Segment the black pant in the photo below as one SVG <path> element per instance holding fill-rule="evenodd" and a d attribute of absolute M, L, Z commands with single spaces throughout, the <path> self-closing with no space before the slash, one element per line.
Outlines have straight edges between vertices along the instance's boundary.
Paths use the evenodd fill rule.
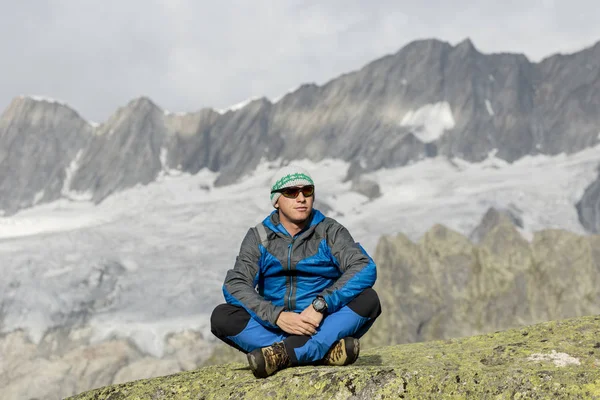
<path fill-rule="evenodd" d="M 218 338 L 229 345 L 245 353 L 249 352 L 236 344 L 231 338 L 240 334 L 247 326 L 251 319 L 250 314 L 242 307 L 226 304 L 221 304 L 214 309 L 211 318 L 211 332 Z M 351 301 L 347 305 L 353 312 L 368 320 L 353 336 L 358 338 L 365 334 L 372 325 L 375 320 L 381 313 L 381 306 L 377 293 L 372 288 L 368 288 Z M 295 362 L 292 349 L 301 347 L 311 338 L 308 336 L 299 336 L 294 335 L 286 337 L 285 342 L 293 362 Z"/>

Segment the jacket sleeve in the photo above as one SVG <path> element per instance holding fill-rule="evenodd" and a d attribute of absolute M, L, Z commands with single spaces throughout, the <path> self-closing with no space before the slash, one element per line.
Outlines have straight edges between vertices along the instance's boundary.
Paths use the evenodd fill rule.
<path fill-rule="evenodd" d="M 334 284 L 323 291 L 320 295 L 323 296 L 328 306 L 328 312 L 335 312 L 344 306 L 366 289 L 373 286 L 377 278 L 376 265 L 374 261 L 359 243 L 355 242 L 347 229 L 340 224 L 336 222 L 328 229 L 327 236 L 327 241 L 330 248 L 333 261 L 343 274 L 340 277 Z"/>
<path fill-rule="evenodd" d="M 266 327 L 277 328 L 276 322 L 280 314 L 283 310 L 283 307 L 277 306 L 263 298 L 255 289 L 259 278 L 260 270 L 259 266 L 261 255 L 257 238 L 252 228 L 247 233 L 243 241 L 233 269 L 228 270 L 223 287 L 223 292 L 226 302 L 230 304 L 243 307 L 254 319 Z"/>

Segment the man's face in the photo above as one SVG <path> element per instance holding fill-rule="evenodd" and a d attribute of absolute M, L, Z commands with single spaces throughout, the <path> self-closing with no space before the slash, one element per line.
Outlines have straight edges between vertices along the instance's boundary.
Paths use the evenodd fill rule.
<path fill-rule="evenodd" d="M 276 206 L 280 211 L 280 217 L 294 223 L 300 223 L 306 220 L 310 215 L 312 211 L 314 199 L 314 194 L 307 196 L 305 196 L 302 190 L 293 190 L 295 189 L 290 187 L 287 194 L 293 196 L 298 191 L 297 197 L 293 198 L 287 197 L 283 194 L 279 197 Z M 304 188 L 300 185 L 294 188 Z"/>

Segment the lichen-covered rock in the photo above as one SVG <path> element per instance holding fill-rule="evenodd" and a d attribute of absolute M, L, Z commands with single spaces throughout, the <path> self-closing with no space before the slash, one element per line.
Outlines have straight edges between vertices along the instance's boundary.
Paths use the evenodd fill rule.
<path fill-rule="evenodd" d="M 354 365 L 345 367 L 306 366 L 284 370 L 266 379 L 256 379 L 246 365 L 237 363 L 207 367 L 163 377 L 136 381 L 97 389 L 74 396 L 71 400 L 132 399 L 311 399 L 324 398 L 328 399 L 467 398 L 528 399 L 554 398 L 585 399 L 600 398 L 600 316 L 587 316 L 578 318 L 551 322 L 478 336 L 440 341 L 425 342 L 377 348 L 363 352 Z"/>

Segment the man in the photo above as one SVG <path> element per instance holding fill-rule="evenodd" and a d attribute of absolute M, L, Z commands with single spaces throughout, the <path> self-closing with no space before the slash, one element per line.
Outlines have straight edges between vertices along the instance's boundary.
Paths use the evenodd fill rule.
<path fill-rule="evenodd" d="M 256 377 L 264 378 L 284 368 L 300 365 L 347 365 L 355 362 L 359 354 L 359 338 L 366 333 L 381 312 L 379 299 L 372 287 L 376 279 L 376 267 L 373 260 L 342 225 L 313 208 L 315 188 L 313 180 L 308 171 L 296 166 L 281 168 L 274 176 L 271 187 L 271 201 L 275 210 L 254 228 L 250 229 L 243 240 L 233 269 L 228 271 L 222 288 L 227 303 L 216 307 L 211 317 L 211 329 L 214 335 L 226 343 L 247 354 L 250 367 Z"/>

